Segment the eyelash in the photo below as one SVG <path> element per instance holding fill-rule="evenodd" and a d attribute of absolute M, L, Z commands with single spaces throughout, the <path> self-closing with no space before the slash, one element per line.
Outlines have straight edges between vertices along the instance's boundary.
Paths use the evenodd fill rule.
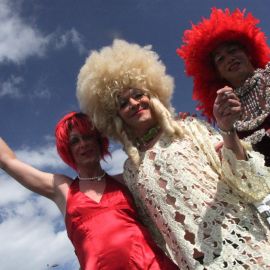
<path fill-rule="evenodd" d="M 75 145 L 79 142 L 79 138 L 77 137 L 75 137 L 71 139 L 69 143 L 71 146 Z M 86 141 L 87 139 L 87 141 L 94 140 L 94 138 L 90 135 L 84 135 L 83 134 L 82 139 Z"/>
<path fill-rule="evenodd" d="M 238 48 L 232 47 L 234 48 L 229 48 L 227 51 L 227 53 L 232 54 L 238 51 Z M 215 62 L 218 63 L 222 62 L 224 58 L 225 57 L 220 56 L 222 57 L 216 57 Z"/>
<path fill-rule="evenodd" d="M 135 93 L 128 98 L 131 98 L 135 100 L 138 101 L 146 94 L 142 93 Z M 126 108 L 129 102 L 129 99 L 125 99 L 123 100 L 122 100 L 119 102 L 119 106 L 121 109 Z"/>
<path fill-rule="evenodd" d="M 79 141 L 79 139 L 78 138 L 74 138 L 70 140 L 69 144 L 72 146 L 78 143 Z"/>

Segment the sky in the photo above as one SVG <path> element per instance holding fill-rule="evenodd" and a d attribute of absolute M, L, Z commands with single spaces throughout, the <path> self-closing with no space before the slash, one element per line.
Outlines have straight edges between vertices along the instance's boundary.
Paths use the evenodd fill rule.
<path fill-rule="evenodd" d="M 67 167 L 57 155 L 54 144 L 54 128 L 57 121 L 67 112 L 79 109 L 76 97 L 76 81 L 79 70 L 91 50 L 96 50 L 111 44 L 114 38 L 118 38 L 143 45 L 151 44 L 167 68 L 167 73 L 175 78 L 175 89 L 172 102 L 177 111 L 195 113 L 195 103 L 192 99 L 192 80 L 186 77 L 182 61 L 176 54 L 176 49 L 181 43 L 181 37 L 185 29 L 190 28 L 191 23 L 197 23 L 204 17 L 209 17 L 211 7 L 236 9 L 241 8 L 253 13 L 261 21 L 259 25 L 269 38 L 270 32 L 268 0 L 228 0 L 211 1 L 206 0 L 58 0 L 0 0 L 0 125 L 0 136 L 4 138 L 20 159 L 44 171 L 62 173 L 75 177 L 76 173 Z M 47 199 L 30 192 L 0 170 L 0 270 L 30 270 L 54 269 L 77 270 L 79 266 L 71 244 L 67 237 L 63 218 L 55 205 Z M 112 174 L 120 173 L 126 157 L 118 144 L 111 142 L 112 159 L 101 164 L 106 171 Z"/>

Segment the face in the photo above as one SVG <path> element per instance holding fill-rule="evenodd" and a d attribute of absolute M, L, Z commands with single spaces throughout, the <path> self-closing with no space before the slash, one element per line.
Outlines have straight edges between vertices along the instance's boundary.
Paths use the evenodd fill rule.
<path fill-rule="evenodd" d="M 254 69 L 248 57 L 243 49 L 238 44 L 227 43 L 220 46 L 214 51 L 213 55 L 214 63 L 220 76 L 227 81 L 234 87 L 240 87 L 251 74 L 252 76 Z"/>
<path fill-rule="evenodd" d="M 118 113 L 121 118 L 128 127 L 136 133 L 134 134 L 143 133 L 147 130 L 153 126 L 154 126 L 156 121 L 153 116 L 149 104 L 150 100 L 146 93 L 139 89 L 125 89 L 118 97 Z"/>
<path fill-rule="evenodd" d="M 78 168 L 81 166 L 95 163 L 99 163 L 100 159 L 100 150 L 99 143 L 95 136 L 94 136 L 90 134 L 82 134 L 75 129 L 72 129 L 69 135 L 69 145 L 72 156 Z"/>

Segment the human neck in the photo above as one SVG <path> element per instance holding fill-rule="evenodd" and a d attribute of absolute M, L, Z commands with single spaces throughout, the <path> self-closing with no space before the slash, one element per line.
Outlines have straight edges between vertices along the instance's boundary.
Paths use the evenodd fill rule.
<path fill-rule="evenodd" d="M 100 164 L 96 164 L 98 165 L 86 166 L 80 166 L 80 168 L 78 168 L 78 173 L 79 177 L 85 178 L 89 178 L 99 176 L 103 174 L 104 172 L 105 171 L 101 168 Z"/>
<path fill-rule="evenodd" d="M 152 145 L 153 145 L 156 140 L 161 132 L 161 130 L 160 126 L 156 125 L 148 129 L 142 136 L 138 137 L 137 136 L 136 142 L 139 148 L 147 148 Z"/>

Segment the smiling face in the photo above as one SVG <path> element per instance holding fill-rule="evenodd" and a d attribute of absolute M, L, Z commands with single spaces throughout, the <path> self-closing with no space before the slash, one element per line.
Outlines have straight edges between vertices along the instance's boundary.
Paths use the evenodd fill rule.
<path fill-rule="evenodd" d="M 88 166 L 89 164 L 93 165 L 94 164 L 99 164 L 100 158 L 100 146 L 98 141 L 97 138 L 90 133 L 82 134 L 77 130 L 76 129 L 72 129 L 69 135 L 69 145 L 71 154 L 77 167 L 79 168 L 83 166 Z"/>
<path fill-rule="evenodd" d="M 155 125 L 156 121 L 153 115 L 149 104 L 150 100 L 147 94 L 143 91 L 139 89 L 135 89 L 127 89 L 120 93 L 117 100 L 118 104 L 118 114 L 125 124 L 127 126 L 134 132 L 135 136 L 139 136 L 144 134 L 147 130 Z"/>
<path fill-rule="evenodd" d="M 244 50 L 240 45 L 233 43 L 225 43 L 216 48 L 213 53 L 213 58 L 215 66 L 221 78 L 225 79 L 227 81 L 234 87 L 240 87 L 244 83 L 247 78 L 253 74 L 254 70 L 249 58 Z"/>

